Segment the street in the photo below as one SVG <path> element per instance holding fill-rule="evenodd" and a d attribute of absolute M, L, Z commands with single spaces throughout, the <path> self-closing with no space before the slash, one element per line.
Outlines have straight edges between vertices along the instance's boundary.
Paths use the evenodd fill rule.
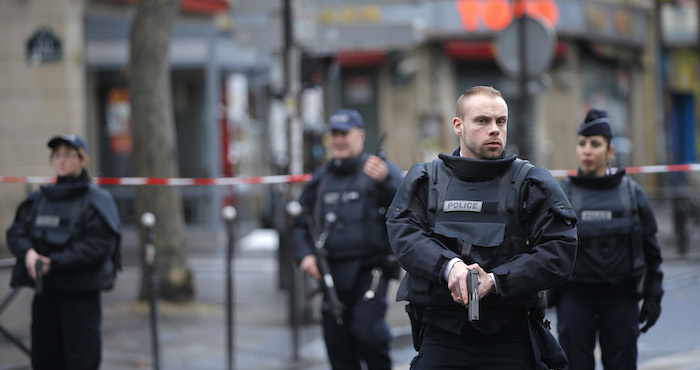
<path fill-rule="evenodd" d="M 646 333 L 641 335 L 638 344 L 640 370 L 683 369 L 700 369 L 700 322 L 697 309 L 700 305 L 700 269 L 697 263 L 687 262 L 688 270 L 687 274 L 666 280 L 664 286 L 666 291 L 662 304 L 662 313 L 657 324 Z"/>
<path fill-rule="evenodd" d="M 258 230 L 242 238 L 234 262 L 234 359 L 237 369 L 268 369 L 273 370 L 328 369 L 320 327 L 315 323 L 302 326 L 298 333 L 299 348 L 293 349 L 293 334 L 288 323 L 288 300 L 286 292 L 278 289 L 276 239 L 272 231 Z M 226 369 L 225 291 L 225 265 L 223 246 L 210 241 L 211 247 L 206 247 L 206 236 L 198 234 L 191 237 L 202 243 L 189 259 L 195 276 L 197 294 L 194 302 L 181 305 L 160 302 L 159 341 L 162 369 Z M 667 210 L 660 206 L 656 211 L 660 226 L 659 240 L 664 249 L 665 296 L 662 305 L 662 314 L 657 324 L 639 338 L 639 370 L 677 369 L 682 370 L 700 369 L 700 322 L 697 318 L 697 309 L 700 305 L 700 256 L 695 252 L 683 257 L 677 255 L 670 237 Z M 131 254 L 114 290 L 103 294 L 103 369 L 110 370 L 152 368 L 152 343 L 147 302 L 137 302 L 141 272 L 131 246 L 126 251 Z M 398 282 L 392 282 L 389 297 L 388 321 L 396 338 L 391 350 L 395 369 L 407 369 L 415 353 L 411 344 L 409 326 L 403 302 L 394 302 L 393 298 Z M 0 313 L 0 324 L 25 342 L 29 341 L 29 314 L 32 292 L 24 288 L 5 311 Z M 29 358 L 0 335 L 0 369 L 29 369 Z M 5 297 L 9 291 L 10 268 L 0 269 L 0 298 Z M 555 323 L 556 316 L 550 311 L 547 317 Z"/>

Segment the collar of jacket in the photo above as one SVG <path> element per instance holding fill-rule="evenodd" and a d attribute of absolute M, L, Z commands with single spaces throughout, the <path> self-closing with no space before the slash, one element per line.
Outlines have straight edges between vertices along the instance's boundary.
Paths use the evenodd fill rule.
<path fill-rule="evenodd" d="M 512 155 L 506 156 L 504 151 L 499 159 L 487 160 L 468 158 L 459 156 L 459 147 L 451 156 L 444 153 L 438 154 L 439 158 L 443 160 L 446 166 L 453 171 L 455 175 L 463 181 L 469 182 L 484 181 L 491 179 L 499 175 L 508 169 L 511 164 L 518 156 Z"/>
<path fill-rule="evenodd" d="M 579 168 L 577 176 L 569 176 L 573 184 L 592 189 L 608 189 L 617 187 L 621 182 L 626 172 L 625 168 L 620 168 L 616 173 L 604 176 L 586 175 L 582 174 L 580 168 Z"/>
<path fill-rule="evenodd" d="M 77 176 L 58 177 L 56 184 L 40 187 L 41 191 L 49 200 L 65 200 L 74 198 L 82 195 L 89 189 L 90 183 L 87 173 L 84 169 L 81 174 Z"/>

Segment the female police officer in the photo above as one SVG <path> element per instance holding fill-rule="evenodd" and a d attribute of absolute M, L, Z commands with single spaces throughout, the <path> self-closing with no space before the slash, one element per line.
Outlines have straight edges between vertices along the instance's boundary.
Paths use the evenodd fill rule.
<path fill-rule="evenodd" d="M 595 369 L 593 353 L 597 333 L 602 351 L 602 361 L 606 369 L 635 369 L 637 357 L 636 341 L 639 334 L 638 321 L 645 324 L 640 330 L 644 332 L 656 322 L 660 314 L 660 304 L 663 293 L 660 249 L 656 237 L 657 227 L 652 209 L 642 188 L 626 175 L 624 168 L 614 172 L 606 166 L 614 151 L 611 141 L 613 135 L 607 112 L 599 110 L 590 110 L 578 130 L 576 153 L 580 167 L 577 175 L 562 180 L 561 184 L 578 216 L 579 249 L 573 274 L 569 281 L 557 290 L 557 309 L 559 340 L 569 359 L 570 369 Z M 637 303 L 641 297 L 644 301 L 640 314 Z"/>
<path fill-rule="evenodd" d="M 56 184 L 43 187 L 32 194 L 19 205 L 14 222 L 7 231 L 7 244 L 17 260 L 11 283 L 12 287 L 29 286 L 37 288 L 33 301 L 31 332 L 33 369 L 98 369 L 101 359 L 101 303 L 100 290 L 112 287 L 119 264 L 118 252 L 120 237 L 119 218 L 116 205 L 110 194 L 91 183 L 86 170 L 88 161 L 87 148 L 84 140 L 74 135 L 60 135 L 51 139 L 47 144 L 51 148 L 50 161 L 57 174 Z"/>

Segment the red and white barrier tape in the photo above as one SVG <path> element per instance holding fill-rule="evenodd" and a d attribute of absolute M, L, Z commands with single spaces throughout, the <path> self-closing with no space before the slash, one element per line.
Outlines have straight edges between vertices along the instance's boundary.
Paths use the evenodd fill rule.
<path fill-rule="evenodd" d="M 305 182 L 311 179 L 312 174 L 302 174 L 300 175 L 281 175 L 257 177 L 237 177 L 215 178 L 156 178 L 134 177 L 112 178 L 114 177 L 98 177 L 94 178 L 94 183 L 105 185 L 156 185 L 179 186 L 212 185 L 231 185 L 284 183 Z M 694 163 L 692 164 L 658 165 L 651 166 L 629 167 L 625 167 L 628 174 L 642 173 L 646 174 L 653 173 L 700 171 L 700 163 Z M 29 176 L 25 177 L 15 176 L 0 176 L 0 183 L 19 183 L 42 184 L 51 183 L 55 182 L 55 177 L 47 177 Z M 576 174 L 577 170 L 549 170 L 554 177 L 562 177 Z"/>
<path fill-rule="evenodd" d="M 255 184 L 264 184 L 305 182 L 311 180 L 311 174 L 303 174 L 299 175 L 282 175 L 258 177 L 238 177 L 216 178 L 156 178 L 134 177 L 115 178 L 111 177 L 97 177 L 93 179 L 96 184 L 107 185 L 156 185 L 179 186 L 210 185 L 232 185 Z M 0 176 L 0 183 L 22 183 L 43 184 L 55 182 L 55 177 L 39 177 L 31 176 L 27 177 L 9 176 Z"/>
<path fill-rule="evenodd" d="M 700 163 L 695 163 L 691 164 L 658 165 L 633 167 L 626 167 L 626 173 L 629 174 L 641 173 L 645 174 L 656 173 L 679 172 L 700 171 Z M 563 177 L 577 174 L 577 170 L 549 170 L 554 177 Z"/>

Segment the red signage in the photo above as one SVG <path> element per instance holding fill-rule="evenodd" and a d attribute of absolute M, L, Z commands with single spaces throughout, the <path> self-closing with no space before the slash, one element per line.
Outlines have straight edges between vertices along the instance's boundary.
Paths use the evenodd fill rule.
<path fill-rule="evenodd" d="M 559 18 L 559 10 L 554 0 L 523 0 L 512 5 L 510 0 L 456 0 L 455 5 L 459 13 L 462 26 L 465 30 L 470 32 L 477 31 L 482 26 L 491 31 L 499 31 L 505 29 L 512 21 L 514 17 L 518 17 L 523 11 L 523 6 L 526 14 L 541 21 L 546 25 L 553 28 L 557 23 Z"/>
<path fill-rule="evenodd" d="M 122 88 L 111 88 L 107 94 L 106 109 L 107 131 L 109 135 L 110 147 L 114 155 L 131 155 L 133 148 L 133 142 L 131 128 L 131 115 L 128 89 Z"/>

